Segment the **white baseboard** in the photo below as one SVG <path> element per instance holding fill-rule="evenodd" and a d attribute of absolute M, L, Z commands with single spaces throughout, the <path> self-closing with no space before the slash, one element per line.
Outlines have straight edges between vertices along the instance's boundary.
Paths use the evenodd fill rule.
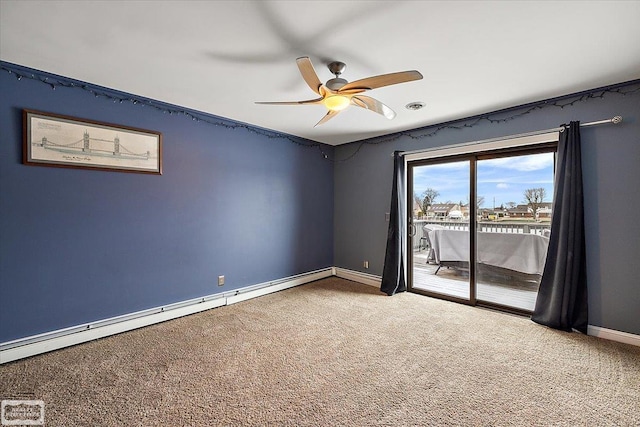
<path fill-rule="evenodd" d="M 596 337 L 619 342 L 629 344 L 636 346 L 640 346 L 640 335 L 637 335 L 620 331 L 600 327 L 596 326 L 588 325 L 587 332 L 588 335 Z"/>
<path fill-rule="evenodd" d="M 70 346 L 124 332 L 207 310 L 242 301 L 303 284 L 323 278 L 333 276 L 334 268 L 325 269 L 255 285 L 225 293 L 216 294 L 137 312 L 63 329 L 57 330 L 4 343 L 0 343 L 0 364 L 2 364 Z"/>
<path fill-rule="evenodd" d="M 381 277 L 379 276 L 347 269 L 339 268 L 334 268 L 335 272 L 334 274 L 338 277 L 368 285 L 380 288 L 381 284 Z"/>
<path fill-rule="evenodd" d="M 226 297 L 226 304 L 228 305 L 254 298 L 300 285 L 324 278 L 329 277 L 333 275 L 333 268 L 327 269 L 292 277 L 282 280 L 269 282 L 265 284 L 254 286 L 250 288 L 244 288 L 245 290 Z"/>
<path fill-rule="evenodd" d="M 589 325 L 588 326 L 588 335 L 609 340 L 633 345 L 640 346 L 640 335 L 635 335 L 630 333 Z M 352 270 L 334 267 L 334 275 L 339 277 L 379 288 L 381 284 L 381 278 L 382 277 Z"/>
<path fill-rule="evenodd" d="M 215 299 L 177 308 L 157 308 L 154 313 L 139 315 L 141 316 L 118 321 L 117 318 L 109 319 L 114 321 L 103 326 L 91 324 L 69 329 L 68 333 L 64 333 L 65 330 L 60 330 L 34 337 L 30 337 L 8 343 L 3 343 L 4 349 L 0 350 L 0 364 L 55 350 L 143 327 L 225 305 L 225 300 L 222 296 Z"/>
<path fill-rule="evenodd" d="M 43 353 L 124 332 L 207 310 L 243 301 L 304 284 L 327 277 L 334 276 L 380 288 L 382 277 L 347 269 L 333 267 L 251 286 L 226 293 L 216 294 L 138 312 L 32 336 L 0 344 L 0 364 L 6 363 Z M 633 345 L 640 346 L 640 336 L 615 330 L 588 325 L 588 335 Z"/>

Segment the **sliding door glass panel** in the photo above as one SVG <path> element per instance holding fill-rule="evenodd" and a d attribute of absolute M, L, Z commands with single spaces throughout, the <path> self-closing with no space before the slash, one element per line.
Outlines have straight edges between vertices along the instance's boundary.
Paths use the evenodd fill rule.
<path fill-rule="evenodd" d="M 470 164 L 469 160 L 443 163 L 416 165 L 411 166 L 413 196 L 412 219 L 414 235 L 412 241 L 412 289 L 431 294 L 444 295 L 448 297 L 467 301 L 471 298 L 469 271 L 470 252 L 469 247 L 469 222 Z"/>
<path fill-rule="evenodd" d="M 545 261 L 550 232 L 551 204 L 553 198 L 554 152 L 543 153 L 478 160 L 476 164 L 476 191 L 477 197 L 476 234 L 476 300 L 523 310 L 533 310 Z"/>

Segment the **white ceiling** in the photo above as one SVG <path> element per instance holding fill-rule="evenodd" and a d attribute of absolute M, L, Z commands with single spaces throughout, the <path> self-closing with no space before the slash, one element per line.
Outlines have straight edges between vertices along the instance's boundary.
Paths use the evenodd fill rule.
<path fill-rule="evenodd" d="M 262 127 L 334 145 L 433 124 L 640 78 L 640 1 L 187 1 L 32 1 L 0 0 L 0 56 L 2 60 Z M 288 106 L 254 105 L 254 101 L 298 101 L 317 97 L 301 78 L 294 59 L 309 55 L 322 82 L 332 77 L 325 64 L 334 59 L 348 64 L 342 77 L 351 81 L 374 75 L 414 69 L 425 75 L 423 80 L 376 89 L 367 93 L 397 111 L 393 121 L 361 108 L 349 108 L 324 125 L 313 127 L 327 111 L 322 105 Z M 427 106 L 420 111 L 408 111 L 404 106 L 413 101 L 423 101 Z"/>

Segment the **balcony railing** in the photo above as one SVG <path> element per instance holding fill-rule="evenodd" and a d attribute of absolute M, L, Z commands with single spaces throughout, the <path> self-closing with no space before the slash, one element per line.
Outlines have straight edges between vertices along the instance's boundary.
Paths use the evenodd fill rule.
<path fill-rule="evenodd" d="M 545 235 L 545 230 L 550 230 L 550 222 L 527 222 L 503 220 L 501 221 L 484 221 L 478 222 L 478 230 L 482 232 L 507 233 L 527 233 L 541 235 Z M 424 230 L 424 225 L 437 225 L 448 229 L 469 231 L 469 223 L 465 221 L 445 220 L 415 220 L 414 218 L 413 223 L 416 229 L 416 233 L 413 239 L 413 250 L 424 248 L 426 236 Z"/>

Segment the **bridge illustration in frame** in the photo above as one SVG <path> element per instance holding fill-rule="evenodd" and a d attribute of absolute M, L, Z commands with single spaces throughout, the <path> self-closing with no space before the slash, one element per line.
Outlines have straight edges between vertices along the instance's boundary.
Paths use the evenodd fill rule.
<path fill-rule="evenodd" d="M 147 130 L 116 125 L 29 110 L 23 110 L 24 130 L 23 163 L 31 165 L 82 168 L 157 174 L 162 174 L 162 137 L 160 133 Z"/>

